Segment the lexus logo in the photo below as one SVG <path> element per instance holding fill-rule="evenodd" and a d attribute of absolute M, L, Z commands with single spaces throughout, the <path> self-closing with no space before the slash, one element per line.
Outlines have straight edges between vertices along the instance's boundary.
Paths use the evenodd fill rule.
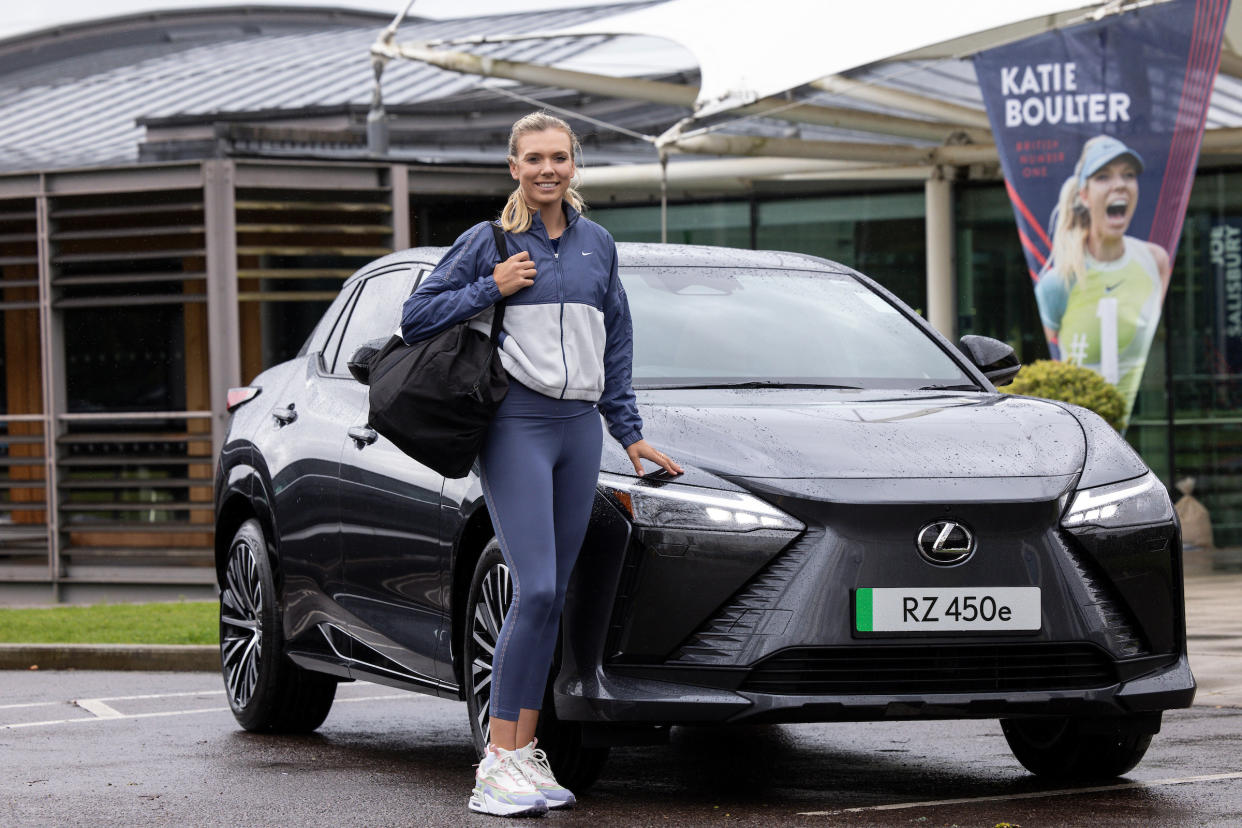
<path fill-rule="evenodd" d="M 930 563 L 943 566 L 949 566 L 961 563 L 968 559 L 973 553 L 975 546 L 974 536 L 967 527 L 954 521 L 940 520 L 925 525 L 917 535 L 916 545 L 921 556 Z"/>

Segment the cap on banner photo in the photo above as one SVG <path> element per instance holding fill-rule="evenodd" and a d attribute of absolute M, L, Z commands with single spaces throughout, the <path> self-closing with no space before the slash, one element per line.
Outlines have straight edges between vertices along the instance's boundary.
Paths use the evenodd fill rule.
<path fill-rule="evenodd" d="M 1229 0 L 1170 0 L 1036 36 L 977 54 L 974 64 L 996 141 L 1042 323 L 1053 357 L 1095 369 L 1122 392 L 1128 421 L 1159 320 L 1187 204 L 1218 60 Z"/>

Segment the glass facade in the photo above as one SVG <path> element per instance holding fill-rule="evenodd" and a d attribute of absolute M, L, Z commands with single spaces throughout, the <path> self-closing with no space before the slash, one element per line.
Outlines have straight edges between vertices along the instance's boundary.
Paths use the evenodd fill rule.
<path fill-rule="evenodd" d="M 876 279 L 913 307 L 921 311 L 925 303 L 924 195 L 921 191 L 790 199 L 767 199 L 755 202 L 741 201 L 670 205 L 668 209 L 668 242 L 793 251 L 824 257 L 854 268 Z M 660 208 L 656 206 L 591 209 L 589 216 L 607 228 L 617 241 L 659 242 L 660 238 Z"/>
<path fill-rule="evenodd" d="M 1193 478 L 1193 494 L 1208 510 L 1218 564 L 1242 564 L 1242 325 L 1242 181 L 1242 172 L 1211 171 L 1199 173 L 1195 181 L 1165 307 L 1164 322 L 1172 416 L 1171 437 L 1178 488 L 1188 488 L 1187 478 Z M 1163 388 L 1163 376 L 1152 377 L 1154 366 L 1150 366 L 1144 383 Z"/>

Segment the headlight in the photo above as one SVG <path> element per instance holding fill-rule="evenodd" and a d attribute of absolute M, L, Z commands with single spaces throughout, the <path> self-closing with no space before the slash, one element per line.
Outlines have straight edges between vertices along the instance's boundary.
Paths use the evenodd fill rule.
<path fill-rule="evenodd" d="M 1120 527 L 1155 523 L 1172 519 L 1173 509 L 1167 492 L 1153 473 L 1149 472 L 1142 477 L 1114 484 L 1079 491 L 1075 494 L 1071 505 L 1062 522 L 1064 526 L 1073 528 L 1087 526 Z"/>
<path fill-rule="evenodd" d="M 657 482 L 605 473 L 599 475 L 599 488 L 622 505 L 637 526 L 662 529 L 710 530 L 720 532 L 747 532 L 757 530 L 786 530 L 799 532 L 805 529 L 804 524 L 773 506 L 748 493 L 708 489 L 667 482 Z"/>

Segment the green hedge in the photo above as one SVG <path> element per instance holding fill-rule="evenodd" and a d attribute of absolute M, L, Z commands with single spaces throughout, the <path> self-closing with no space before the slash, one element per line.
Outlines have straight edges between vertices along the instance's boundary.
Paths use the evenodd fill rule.
<path fill-rule="evenodd" d="M 1109 383 L 1098 373 L 1090 369 L 1069 363 L 1050 360 L 1039 360 L 1023 366 L 1011 384 L 1000 389 L 1004 392 L 1058 400 L 1082 406 L 1096 412 L 1113 427 L 1119 431 L 1124 427 L 1125 407 L 1124 400 L 1115 386 Z"/>

